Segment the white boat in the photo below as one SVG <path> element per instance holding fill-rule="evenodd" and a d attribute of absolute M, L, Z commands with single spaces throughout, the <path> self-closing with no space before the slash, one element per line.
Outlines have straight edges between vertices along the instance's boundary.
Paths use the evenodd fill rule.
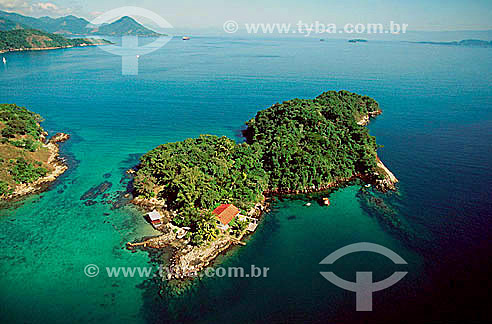
<path fill-rule="evenodd" d="M 6 64 L 6 59 L 7 58 L 3 57 L 3 63 Z"/>
<path fill-rule="evenodd" d="M 190 40 L 190 37 L 186 36 L 184 36 L 183 35 L 182 40 L 187 41 L 185 40 Z"/>

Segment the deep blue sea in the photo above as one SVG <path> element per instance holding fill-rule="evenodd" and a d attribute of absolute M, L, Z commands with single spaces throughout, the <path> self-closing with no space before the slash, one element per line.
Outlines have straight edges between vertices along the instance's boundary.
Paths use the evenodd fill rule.
<path fill-rule="evenodd" d="M 155 52 L 140 57 L 138 76 L 121 75 L 121 58 L 95 47 L 5 54 L 8 64 L 0 66 L 0 102 L 21 105 L 44 116 L 43 127 L 52 134 L 63 130 L 73 136 L 61 149 L 71 168 L 45 192 L 0 210 L 0 323 L 261 323 L 422 322 L 445 323 L 487 319 L 489 310 L 487 283 L 491 268 L 492 246 L 492 49 L 453 47 L 379 41 L 352 44 L 342 40 L 241 38 L 198 37 L 186 42 L 175 39 Z M 331 207 L 304 206 L 312 197 L 286 197 L 277 200 L 245 247 L 234 249 L 220 258 L 220 266 L 270 267 L 267 278 L 208 278 L 196 282 L 191 290 L 179 297 L 159 296 L 157 280 L 141 278 L 109 278 L 102 269 L 113 266 L 148 266 L 153 264 L 145 252 L 133 253 L 124 249 L 125 243 L 155 233 L 134 206 L 114 209 L 103 203 L 86 207 L 79 197 L 90 188 L 107 180 L 112 183 L 111 193 L 125 190 L 124 171 L 137 164 L 139 156 L 158 145 L 204 134 L 225 135 L 240 141 L 240 129 L 257 111 L 291 98 L 312 98 L 325 91 L 343 89 L 371 96 L 379 102 L 384 113 L 368 126 L 380 145 L 379 156 L 400 180 L 398 192 L 382 195 L 373 192 L 363 193 L 356 183 L 330 194 Z M 372 271 L 375 280 L 382 280 L 396 271 L 408 271 L 408 275 L 392 287 L 373 294 L 373 312 L 355 312 L 355 293 L 339 289 L 319 274 L 331 269 L 346 280 L 355 280 L 355 271 Z M 396 252 L 408 262 L 408 266 L 394 265 L 388 258 L 372 253 L 349 254 L 332 267 L 318 263 L 339 247 L 358 242 L 378 243 Z M 83 274 L 86 264 L 97 264 L 103 271 L 93 279 Z M 376 198 L 384 208 L 371 204 Z"/>

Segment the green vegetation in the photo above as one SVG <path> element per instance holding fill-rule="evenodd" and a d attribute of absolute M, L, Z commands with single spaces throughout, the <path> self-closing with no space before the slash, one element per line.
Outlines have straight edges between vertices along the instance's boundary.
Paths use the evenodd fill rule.
<path fill-rule="evenodd" d="M 215 224 L 215 218 L 207 216 L 203 211 L 209 211 L 222 202 L 232 203 L 241 208 L 250 209 L 257 202 L 263 199 L 263 193 L 267 188 L 267 177 L 262 167 L 260 153 L 258 147 L 246 144 L 238 144 L 228 138 L 208 135 L 202 135 L 196 139 L 187 139 L 181 142 L 171 143 L 162 145 L 144 155 L 141 159 L 140 168 L 135 179 L 135 187 L 138 193 L 147 198 L 155 197 L 161 199 L 165 199 L 170 209 L 180 211 L 174 222 L 180 226 L 188 226 L 196 233 L 198 229 L 208 227 L 207 223 Z"/>
<path fill-rule="evenodd" d="M 16 185 L 24 183 L 31 183 L 46 175 L 49 168 L 47 162 L 50 154 L 47 148 L 43 146 L 44 135 L 44 131 L 39 124 L 43 120 L 40 116 L 22 107 L 12 104 L 0 104 L 0 197 L 8 196 L 12 192 Z"/>
<path fill-rule="evenodd" d="M 11 169 L 10 172 L 15 182 L 19 184 L 26 183 L 31 183 L 46 175 L 48 171 L 44 168 L 40 166 L 42 163 L 34 163 L 38 165 L 37 167 L 32 163 L 27 162 L 22 156 L 16 160 Z"/>
<path fill-rule="evenodd" d="M 30 135 L 33 139 L 38 140 L 43 132 L 43 130 L 39 124 L 42 120 L 41 116 L 30 111 L 23 107 L 20 107 L 14 104 L 0 104 L 0 122 L 3 126 L 1 133 L 2 137 L 7 138 L 13 138 L 19 135 L 23 136 L 26 135 Z"/>
<path fill-rule="evenodd" d="M 312 100 L 294 99 L 258 112 L 255 118 L 247 122 L 246 143 L 238 144 L 229 138 L 206 135 L 180 142 L 161 145 L 143 156 L 135 180 L 135 190 L 141 197 L 164 199 L 169 209 L 178 212 L 173 221 L 176 225 L 191 227 L 190 237 L 195 244 L 206 241 L 215 230 L 215 219 L 209 212 L 220 203 L 231 203 L 247 211 L 264 198 L 262 193 L 279 190 L 284 191 L 319 189 L 336 181 L 364 175 L 370 177 L 376 169 L 376 142 L 365 127 L 357 123 L 366 116 L 379 114 L 380 110 L 376 100 L 345 91 L 337 92 L 331 91 L 323 94 Z M 231 227 L 236 234 L 245 226 L 235 221 Z"/>
<path fill-rule="evenodd" d="M 17 29 L 3 32 L 0 32 L 0 51 L 19 50 L 27 50 L 37 48 L 57 48 L 82 46 L 85 44 L 108 44 L 109 42 L 104 40 L 84 39 L 80 38 L 74 39 L 69 39 L 62 36 L 48 33 L 32 29 Z"/>
<path fill-rule="evenodd" d="M 377 146 L 374 137 L 370 136 L 366 128 L 357 124 L 362 117 L 379 111 L 377 102 L 372 99 L 345 91 L 337 92 L 332 91 L 324 93 L 313 100 L 306 100 L 296 99 L 275 105 L 257 113 L 256 117 L 247 123 L 248 127 L 245 133 L 248 143 L 260 144 L 263 154 L 262 158 L 264 170 L 269 174 L 269 189 L 274 190 L 304 190 L 309 188 L 318 189 L 338 180 L 347 179 L 374 169 L 376 165 L 376 152 Z"/>

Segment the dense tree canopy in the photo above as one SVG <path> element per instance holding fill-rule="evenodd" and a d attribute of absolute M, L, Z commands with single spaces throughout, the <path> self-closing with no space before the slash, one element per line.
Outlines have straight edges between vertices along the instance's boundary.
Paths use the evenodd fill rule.
<path fill-rule="evenodd" d="M 248 143 L 259 145 L 263 153 L 262 160 L 265 171 L 269 174 L 269 189 L 300 190 L 314 187 L 318 188 L 337 180 L 348 178 L 358 174 L 362 174 L 374 168 L 376 164 L 376 145 L 375 138 L 370 136 L 366 128 L 356 123 L 363 117 L 379 111 L 378 104 L 372 99 L 345 91 L 337 92 L 333 91 L 324 93 L 313 100 L 296 99 L 275 105 L 257 113 L 256 117 L 247 123 L 248 127 L 245 133 Z"/>
<path fill-rule="evenodd" d="M 313 100 L 297 99 L 278 104 L 257 113 L 255 118 L 247 122 L 246 143 L 239 144 L 225 137 L 202 135 L 198 138 L 161 145 L 143 156 L 135 180 L 135 187 L 138 194 L 146 198 L 154 197 L 166 200 L 169 209 L 178 211 L 178 217 L 174 220 L 177 225 L 191 227 L 194 231 L 211 223 L 209 211 L 221 203 L 232 203 L 243 209 L 248 209 L 263 198 L 263 192 L 277 190 L 299 190 L 320 188 L 333 182 L 372 172 L 376 167 L 376 142 L 365 127 L 358 124 L 364 117 L 381 113 L 377 102 L 370 98 L 345 91 L 337 92 L 332 91 L 324 93 Z"/>

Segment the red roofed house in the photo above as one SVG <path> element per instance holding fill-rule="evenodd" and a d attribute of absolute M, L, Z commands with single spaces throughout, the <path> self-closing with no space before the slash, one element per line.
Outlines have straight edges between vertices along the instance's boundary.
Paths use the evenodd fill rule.
<path fill-rule="evenodd" d="M 217 215 L 219 222 L 217 223 L 219 223 L 218 227 L 223 230 L 227 230 L 229 227 L 228 223 L 229 224 L 239 213 L 239 209 L 233 205 L 231 204 L 223 204 L 213 210 L 213 214 Z"/>
<path fill-rule="evenodd" d="M 162 217 L 160 213 L 154 209 L 153 211 L 147 214 L 148 215 L 152 225 L 156 228 L 163 224 L 162 221 Z"/>

